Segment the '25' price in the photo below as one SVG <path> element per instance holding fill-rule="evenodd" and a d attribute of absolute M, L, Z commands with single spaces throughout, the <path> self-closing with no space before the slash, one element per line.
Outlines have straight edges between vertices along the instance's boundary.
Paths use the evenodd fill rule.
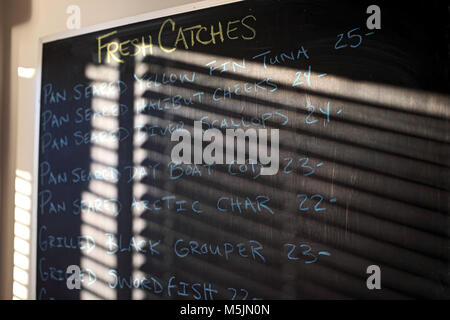
<path fill-rule="evenodd" d="M 351 49 L 352 48 L 356 48 L 360 46 L 362 44 L 363 40 L 363 36 L 369 36 L 374 34 L 375 32 L 372 31 L 364 34 L 365 35 L 361 35 L 360 28 L 355 28 L 349 31 L 348 31 L 346 35 L 349 43 L 343 43 L 344 38 L 344 34 L 342 33 L 338 35 L 338 39 L 334 47 L 337 50 L 345 48 L 350 44 Z"/>

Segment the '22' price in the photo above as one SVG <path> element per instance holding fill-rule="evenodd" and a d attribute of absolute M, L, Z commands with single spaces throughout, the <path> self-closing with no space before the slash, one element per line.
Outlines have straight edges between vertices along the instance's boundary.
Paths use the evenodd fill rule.
<path fill-rule="evenodd" d="M 324 203 L 324 198 L 323 196 L 319 194 L 315 194 L 311 196 L 309 196 L 306 194 L 297 194 L 297 198 L 301 199 L 300 200 L 299 207 L 299 211 L 306 212 L 306 211 L 310 211 L 311 209 L 315 212 L 321 212 L 326 210 L 326 208 L 322 206 L 323 201 Z M 336 203 L 338 199 L 334 198 L 329 200 L 330 203 Z M 311 201 L 313 205 L 314 206 L 310 207 L 311 203 Z"/>
<path fill-rule="evenodd" d="M 249 298 L 249 294 L 247 290 L 242 288 L 239 290 L 235 288 L 229 288 L 227 289 L 233 293 L 231 300 L 246 300 Z M 251 300 L 262 300 L 259 298 L 251 298 Z"/>

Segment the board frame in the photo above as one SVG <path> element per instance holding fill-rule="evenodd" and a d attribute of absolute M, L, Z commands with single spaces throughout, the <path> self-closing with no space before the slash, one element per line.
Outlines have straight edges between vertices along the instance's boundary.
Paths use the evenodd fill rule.
<path fill-rule="evenodd" d="M 40 136 L 40 121 L 41 105 L 43 50 L 43 44 L 109 29 L 166 17 L 215 7 L 235 3 L 242 2 L 245 0 L 205 0 L 189 4 L 182 5 L 123 18 L 78 29 L 58 33 L 39 38 L 39 44 L 38 63 L 36 72 L 35 119 L 34 137 L 33 160 L 32 204 L 31 217 L 30 253 L 29 257 L 30 261 L 29 267 L 29 271 L 28 300 L 37 300 L 37 270 L 38 228 L 38 199 L 39 177 L 39 158 Z"/>

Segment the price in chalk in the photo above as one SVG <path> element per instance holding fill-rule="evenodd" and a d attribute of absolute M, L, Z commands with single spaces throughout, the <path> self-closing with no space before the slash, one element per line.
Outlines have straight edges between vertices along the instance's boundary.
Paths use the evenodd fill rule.
<path fill-rule="evenodd" d="M 330 102 L 328 102 L 326 106 L 326 108 L 319 107 L 317 108 L 316 106 L 312 105 L 308 105 L 305 107 L 309 112 L 308 116 L 306 117 L 305 122 L 307 125 L 311 125 L 315 124 L 320 120 L 316 119 L 310 119 L 312 118 L 314 114 L 318 114 L 325 118 L 325 124 L 330 123 L 331 121 L 331 116 L 336 116 L 341 115 L 343 111 L 341 107 L 337 107 L 330 109 Z M 318 112 L 315 111 L 318 110 Z"/>
<path fill-rule="evenodd" d="M 338 38 L 337 42 L 335 43 L 334 48 L 335 50 L 339 50 L 345 48 L 349 46 L 354 49 L 358 47 L 363 43 L 364 37 L 367 37 L 375 34 L 375 32 L 373 31 L 369 31 L 364 33 L 360 28 L 355 28 L 349 31 L 348 31 L 346 35 L 343 33 L 338 34 L 337 38 Z"/>
<path fill-rule="evenodd" d="M 309 157 L 303 157 L 305 158 L 301 158 L 297 161 L 303 171 L 303 176 L 307 177 L 313 175 L 316 171 L 316 169 L 322 167 L 325 163 L 321 162 L 313 164 Z M 294 171 L 291 169 L 295 168 L 295 159 L 288 157 L 289 158 L 284 158 L 285 163 L 283 167 L 283 173 L 288 174 L 290 174 Z"/>
<path fill-rule="evenodd" d="M 312 85 L 311 78 L 311 66 L 308 66 L 308 70 L 306 71 L 300 71 L 296 72 L 295 79 L 292 84 L 292 87 L 295 87 L 307 85 L 309 87 L 313 86 Z M 323 73 L 319 74 L 313 74 L 313 77 L 321 78 L 327 76 L 327 73 Z"/>
<path fill-rule="evenodd" d="M 319 194 L 315 194 L 310 196 L 306 194 L 297 194 L 297 198 L 300 199 L 298 210 L 302 212 L 310 212 L 308 211 L 317 212 L 322 212 L 326 210 L 327 208 L 323 206 L 326 202 L 325 198 L 321 195 Z M 335 198 L 333 198 L 327 201 L 330 203 L 336 203 L 337 199 Z"/>
<path fill-rule="evenodd" d="M 286 243 L 284 246 L 290 250 L 287 254 L 287 258 L 291 261 L 301 261 L 306 264 L 310 264 L 314 263 L 318 261 L 320 256 L 331 256 L 331 253 L 324 251 L 314 251 L 310 245 L 306 243 L 295 244 L 291 243 Z"/>

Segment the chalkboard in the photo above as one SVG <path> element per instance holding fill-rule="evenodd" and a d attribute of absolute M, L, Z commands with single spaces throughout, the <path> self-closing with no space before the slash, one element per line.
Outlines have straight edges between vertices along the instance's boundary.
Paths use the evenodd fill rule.
<path fill-rule="evenodd" d="M 448 37 L 448 8 L 434 1 L 397 8 L 391 4 L 339 1 L 243 1 L 183 12 L 45 42 L 42 55 L 37 213 L 36 295 L 38 299 L 188 299 L 192 300 L 323 299 L 371 299 L 450 298 L 449 254 L 450 120 Z M 253 129 L 259 134 L 268 133 L 272 161 L 279 160 L 277 173 L 271 175 L 266 162 L 246 156 L 244 163 L 176 163 L 171 156 L 179 141 L 172 141 L 172 134 L 194 131 L 194 122 L 200 122 L 200 133 L 216 128 L 225 141 L 226 130 Z M 369 29 L 367 8 L 373 3 L 381 9 L 381 29 Z M 208 144 L 193 145 L 192 150 L 203 150 Z M 279 132 L 278 153 L 275 136 L 271 133 Z"/>

